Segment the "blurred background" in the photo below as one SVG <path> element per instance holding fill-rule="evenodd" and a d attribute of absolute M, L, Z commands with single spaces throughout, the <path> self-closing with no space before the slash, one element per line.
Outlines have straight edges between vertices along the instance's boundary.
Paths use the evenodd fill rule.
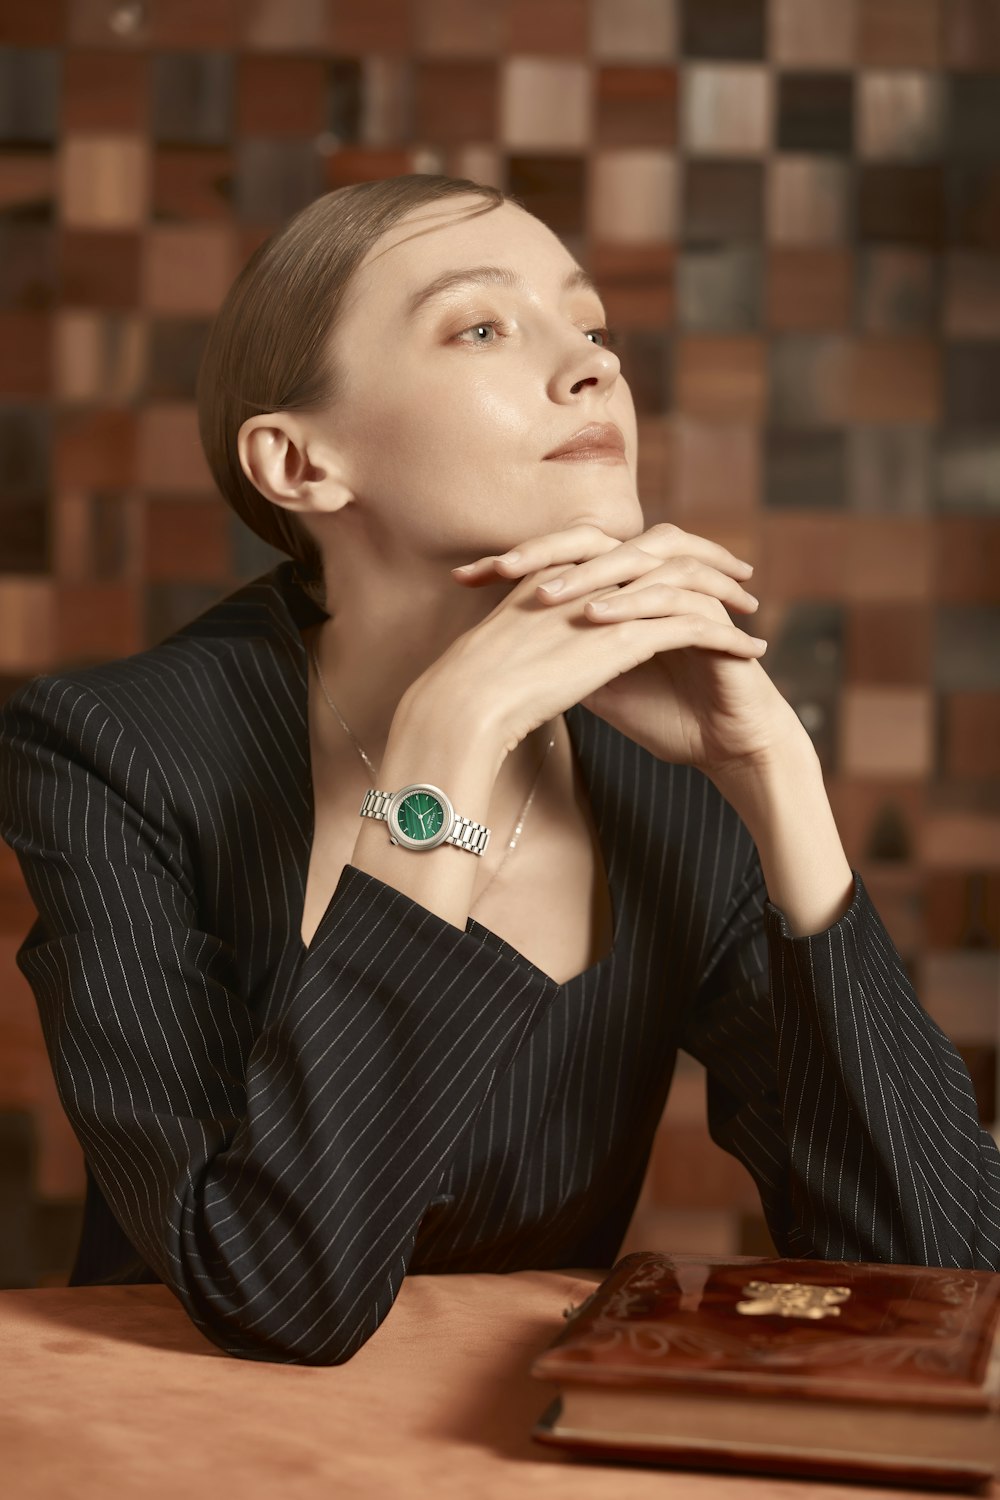
<path fill-rule="evenodd" d="M 861 870 L 926 1008 L 958 1046 L 973 1076 L 984 1123 L 997 1122 L 1000 904 L 1000 0 L 213 0 L 0 0 L 0 698 L 33 676 L 141 651 L 279 560 L 215 495 L 198 443 L 193 382 L 207 327 L 234 276 L 258 243 L 314 197 L 347 183 L 401 173 L 442 171 L 500 185 L 551 226 L 601 287 L 640 417 L 640 492 L 647 523 L 667 518 L 753 558 L 768 669 L 816 741 L 850 862 Z M 0 843 L 0 1286 L 64 1284 L 75 1252 L 84 1185 L 82 1157 L 55 1092 L 33 1000 L 13 958 L 34 917 L 12 853 Z M 750 1176 L 707 1138 L 701 1070 L 682 1057 L 635 1218 L 623 1247 L 773 1253 Z"/>

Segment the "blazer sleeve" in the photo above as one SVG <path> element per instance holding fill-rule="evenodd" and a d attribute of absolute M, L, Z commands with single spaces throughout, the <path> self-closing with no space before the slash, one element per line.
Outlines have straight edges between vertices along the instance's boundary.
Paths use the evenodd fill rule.
<path fill-rule="evenodd" d="M 258 1030 L 237 978 L 234 952 L 198 922 L 198 872 L 157 775 L 155 754 L 79 679 L 52 676 L 28 682 L 0 711 L 0 833 L 16 853 L 39 917 L 16 957 L 33 990 L 59 1095 L 104 1196 L 128 1238 L 208 1338 L 227 1354 L 252 1359 L 323 1365 L 345 1362 L 375 1332 L 397 1295 L 421 1224 L 459 1140 L 559 987 L 497 935 L 488 942 L 459 929 L 382 881 L 348 864 L 272 1021 Z"/>
<path fill-rule="evenodd" d="M 900 959 L 857 871 L 850 905 L 841 919 L 817 935 L 792 936 L 782 912 L 769 901 L 756 849 L 744 880 L 737 890 L 686 1024 L 681 1046 L 706 1067 L 709 1130 L 714 1141 L 746 1165 L 755 1179 L 773 1241 L 782 1255 L 1000 1270 L 1000 1148 L 980 1122 L 970 1076 L 954 1046 L 921 1006 Z"/>

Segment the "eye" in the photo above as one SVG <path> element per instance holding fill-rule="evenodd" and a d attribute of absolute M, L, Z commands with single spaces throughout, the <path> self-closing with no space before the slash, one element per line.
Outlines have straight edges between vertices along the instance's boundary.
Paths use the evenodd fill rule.
<path fill-rule="evenodd" d="M 586 330 L 586 337 L 590 338 L 594 334 L 599 335 L 601 340 L 599 347 L 612 349 L 616 347 L 618 341 L 615 332 L 606 326 Z"/>
<path fill-rule="evenodd" d="M 495 333 L 503 327 L 502 321 L 498 319 L 484 319 L 460 331 L 454 336 L 457 340 L 479 345 L 491 344 L 496 339 L 477 337 L 481 334 L 491 330 Z M 478 336 L 468 341 L 464 338 L 465 334 L 473 334 Z"/>

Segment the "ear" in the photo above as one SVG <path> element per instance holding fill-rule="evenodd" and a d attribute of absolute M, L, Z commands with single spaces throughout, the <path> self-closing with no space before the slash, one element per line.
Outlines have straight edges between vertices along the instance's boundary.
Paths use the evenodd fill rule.
<path fill-rule="evenodd" d="M 271 501 L 289 510 L 299 512 L 334 512 L 350 502 L 354 495 L 346 481 L 342 459 L 334 447 L 316 434 L 294 413 L 276 412 L 249 417 L 240 427 L 237 442 L 241 467 L 254 486 Z"/>

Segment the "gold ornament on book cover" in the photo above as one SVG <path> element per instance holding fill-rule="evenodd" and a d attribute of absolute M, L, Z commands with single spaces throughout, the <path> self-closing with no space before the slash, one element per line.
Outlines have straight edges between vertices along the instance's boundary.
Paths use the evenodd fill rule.
<path fill-rule="evenodd" d="M 743 1286 L 743 1295 L 747 1300 L 736 1302 L 736 1311 L 741 1314 L 806 1318 L 812 1320 L 840 1315 L 840 1304 L 846 1302 L 851 1294 L 850 1289 L 842 1286 L 824 1286 L 799 1283 L 771 1283 L 763 1281 L 752 1281 Z"/>

